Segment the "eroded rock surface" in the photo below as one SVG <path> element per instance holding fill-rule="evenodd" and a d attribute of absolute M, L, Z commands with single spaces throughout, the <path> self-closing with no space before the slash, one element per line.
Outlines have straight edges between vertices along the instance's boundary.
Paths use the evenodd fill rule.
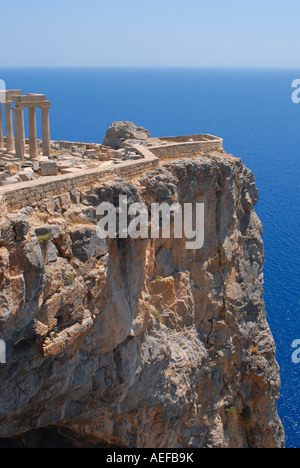
<path fill-rule="evenodd" d="M 74 444 L 86 443 L 128 447 L 283 447 L 283 429 L 275 408 L 280 384 L 278 366 L 275 359 L 275 345 L 266 320 L 262 294 L 264 253 L 261 224 L 254 210 L 258 197 L 253 175 L 239 160 L 229 156 L 216 154 L 208 158 L 171 162 L 164 168 L 146 174 L 138 180 L 99 184 L 87 189 L 40 202 L 37 207 L 2 217 L 0 251 L 0 336 L 7 344 L 7 365 L 0 365 L 0 438 L 11 439 L 31 431 L 54 431 L 62 435 L 74 434 Z M 130 201 L 156 202 L 205 203 L 205 244 L 201 250 L 185 250 L 185 239 L 120 239 L 101 241 L 95 234 L 97 220 L 95 210 L 100 202 L 107 201 L 115 204 L 121 194 L 127 194 Z"/>
<path fill-rule="evenodd" d="M 113 123 L 108 129 L 103 142 L 104 145 L 109 146 L 116 149 L 124 147 L 126 145 L 126 141 L 137 140 L 149 140 L 150 136 L 149 130 L 147 130 L 143 127 L 137 127 L 133 122 L 123 121 L 119 121 Z"/>

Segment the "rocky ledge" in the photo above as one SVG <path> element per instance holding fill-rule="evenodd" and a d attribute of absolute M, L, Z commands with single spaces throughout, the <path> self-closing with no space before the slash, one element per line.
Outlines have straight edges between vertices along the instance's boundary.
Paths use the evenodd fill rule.
<path fill-rule="evenodd" d="M 189 160 L 174 161 L 133 181 L 118 180 L 79 190 L 40 202 L 35 208 L 29 207 L 15 213 L 2 213 L 0 253 L 0 338 L 7 343 L 7 364 L 0 365 L 0 445 L 42 446 L 45 435 L 59 445 L 133 447 L 220 447 L 267 448 L 283 446 L 284 432 L 276 410 L 280 383 L 274 343 L 266 318 L 263 298 L 263 269 L 264 255 L 261 224 L 254 210 L 258 197 L 253 175 L 239 160 L 223 153 Z M 185 239 L 130 239 L 100 240 L 96 233 L 96 207 L 103 201 L 117 202 L 119 194 L 127 194 L 130 201 L 181 203 L 205 203 L 205 243 L 201 250 L 185 250 Z"/>

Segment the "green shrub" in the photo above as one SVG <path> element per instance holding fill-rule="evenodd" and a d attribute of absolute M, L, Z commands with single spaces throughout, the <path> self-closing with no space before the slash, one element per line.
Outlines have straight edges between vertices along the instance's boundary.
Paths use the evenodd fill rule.
<path fill-rule="evenodd" d="M 235 416 L 237 415 L 237 411 L 235 407 L 232 405 L 230 405 L 227 410 L 228 414 L 231 416 Z"/>
<path fill-rule="evenodd" d="M 43 235 L 39 235 L 38 238 L 39 243 L 42 244 L 46 242 L 52 238 L 54 234 L 51 232 L 52 233 L 48 233 Z"/>
<path fill-rule="evenodd" d="M 162 322 L 162 317 L 160 312 L 153 306 L 151 306 L 151 311 L 156 320 L 156 321 L 161 322 Z"/>

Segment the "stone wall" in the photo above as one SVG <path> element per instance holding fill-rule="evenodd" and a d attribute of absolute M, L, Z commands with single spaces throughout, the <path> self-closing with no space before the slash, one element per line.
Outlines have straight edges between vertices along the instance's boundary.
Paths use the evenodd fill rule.
<path fill-rule="evenodd" d="M 214 139 L 216 140 L 199 141 L 189 142 L 177 143 L 166 145 L 156 146 L 151 148 L 151 152 L 156 156 L 160 158 L 168 159 L 172 159 L 175 157 L 179 158 L 184 157 L 192 157 L 196 156 L 200 154 L 206 153 L 217 150 L 221 150 L 223 147 L 223 139 Z"/>
<path fill-rule="evenodd" d="M 144 159 L 133 161 L 129 161 L 107 168 L 101 168 L 88 170 L 84 170 L 80 173 L 64 175 L 52 177 L 46 177 L 33 181 L 16 184 L 8 186 L 0 187 L 0 206 L 2 211 L 6 208 L 10 211 L 18 210 L 48 197 L 54 197 L 72 190 L 76 188 L 89 186 L 98 181 L 106 181 L 118 177 L 131 178 L 141 174 L 145 171 L 159 166 L 159 160 L 148 151 Z"/>
<path fill-rule="evenodd" d="M 108 167 L 87 170 L 83 170 L 79 173 L 58 176 L 44 177 L 37 180 L 0 187 L 0 207 L 2 211 L 6 208 L 10 211 L 14 211 L 35 203 L 50 196 L 54 197 L 72 190 L 79 187 L 87 187 L 98 181 L 106 181 L 117 177 L 130 178 L 140 175 L 145 171 L 158 167 L 160 163 L 160 159 L 174 159 L 196 156 L 223 148 L 223 140 L 219 138 L 208 135 L 200 135 L 203 141 L 186 141 L 190 136 L 181 137 L 169 137 L 170 144 L 147 148 L 139 144 L 132 145 L 143 158 L 135 161 L 126 161 L 119 164 Z M 70 145 L 76 145 L 76 143 L 69 142 Z M 64 146 L 68 142 L 63 142 Z M 173 140 L 177 138 L 178 142 Z"/>
<path fill-rule="evenodd" d="M 196 142 L 213 141 L 220 140 L 220 138 L 213 135 L 207 134 L 199 134 L 195 135 L 191 134 L 193 135 L 170 136 L 166 137 L 160 137 L 161 140 L 176 143 L 182 143 L 191 142 L 192 139 L 194 141 L 192 142 Z"/>

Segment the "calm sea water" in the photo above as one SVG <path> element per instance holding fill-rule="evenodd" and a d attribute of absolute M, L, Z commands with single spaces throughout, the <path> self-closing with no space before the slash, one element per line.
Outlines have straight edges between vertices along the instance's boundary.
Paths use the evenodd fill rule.
<path fill-rule="evenodd" d="M 214 69 L 60 69 L 6 69 L 0 67 L 0 78 L 6 81 L 7 88 L 21 88 L 24 93 L 30 92 L 45 93 L 52 102 L 51 117 L 51 138 L 90 142 L 102 142 L 107 129 L 114 120 L 129 120 L 150 129 L 152 136 L 210 133 L 223 137 L 225 149 L 243 160 L 255 173 L 260 193 L 260 200 L 257 210 L 264 226 L 264 239 L 266 251 L 265 278 L 265 299 L 268 312 L 268 318 L 277 346 L 277 358 L 281 368 L 282 394 L 279 404 L 279 412 L 285 427 L 288 447 L 300 447 L 300 405 L 298 387 L 300 372 L 300 366 L 292 363 L 292 342 L 300 337 L 299 311 L 300 307 L 299 282 L 300 273 L 299 256 L 299 237 L 300 201 L 299 192 L 300 106 L 291 102 L 291 82 L 300 76 L 300 70 Z"/>

